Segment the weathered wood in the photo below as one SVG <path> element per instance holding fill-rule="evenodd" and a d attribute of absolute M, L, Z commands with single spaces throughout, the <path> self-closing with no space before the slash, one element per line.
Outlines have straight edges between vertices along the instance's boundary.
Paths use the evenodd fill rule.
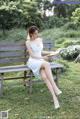
<path fill-rule="evenodd" d="M 25 46 L 2 46 L 1 48 L 0 46 L 0 51 L 17 51 L 22 50 L 20 51 L 24 50 Z"/>
<path fill-rule="evenodd" d="M 54 69 L 62 69 L 63 67 L 63 65 L 58 63 L 50 62 L 51 68 Z"/>
<path fill-rule="evenodd" d="M 22 65 L 10 66 L 0 67 L 0 73 L 11 72 L 13 72 L 16 71 L 14 72 L 18 71 L 16 72 L 21 71 L 27 71 L 31 70 L 27 67 L 27 63 L 26 65 Z M 50 64 L 52 69 L 57 69 L 60 68 L 58 69 L 63 68 L 63 65 L 56 63 L 51 62 Z"/>
<path fill-rule="evenodd" d="M 26 81 L 25 83 L 27 71 L 24 71 L 24 76 L 23 83 L 25 87 L 26 85 Z"/>
<path fill-rule="evenodd" d="M 32 91 L 32 79 L 34 76 L 31 70 L 30 70 L 26 73 L 26 77 L 28 77 L 27 81 L 26 79 L 25 82 L 25 86 L 28 87 L 28 91 L 31 95 Z"/>
<path fill-rule="evenodd" d="M 3 95 L 3 74 L 1 72 L 0 79 L 0 97 L 4 96 Z"/>
<path fill-rule="evenodd" d="M 24 56 L 27 61 L 29 57 L 29 53 L 26 48 L 24 51 Z M 24 71 L 24 77 L 23 82 L 24 86 L 26 86 L 26 82 L 25 81 L 27 77 L 26 78 L 27 72 L 28 71 Z M 26 61 L 24 61 L 24 65 L 26 65 Z M 26 44 L 25 43 L 25 45 L 26 45 Z"/>
<path fill-rule="evenodd" d="M 6 64 L 9 63 L 7 64 L 11 63 L 9 64 L 13 63 L 26 62 L 26 59 L 21 57 L 16 57 L 18 58 L 10 58 L 0 59 L 0 64 Z"/>
<path fill-rule="evenodd" d="M 58 73 L 59 75 L 57 68 L 56 70 L 56 80 L 55 81 L 58 87 L 59 87 L 58 80 L 59 77 Z"/>
<path fill-rule="evenodd" d="M 30 69 L 26 66 L 28 65 L 17 65 L 15 66 L 10 66 L 0 67 L 0 73 L 11 72 L 26 71 Z"/>
<path fill-rule="evenodd" d="M 19 52 L 15 51 L 17 52 L 14 51 L 12 52 L 3 52 L 5 53 L 1 52 L 0 53 L 0 58 L 3 59 L 1 58 L 12 57 L 23 57 L 24 55 L 24 50 L 22 53 L 21 51 Z"/>
<path fill-rule="evenodd" d="M 8 42 L 0 41 L 0 47 L 3 46 L 12 46 L 10 45 L 15 46 L 13 45 L 17 46 L 20 46 L 25 45 L 25 42 L 22 41 L 18 42 Z"/>
<path fill-rule="evenodd" d="M 44 47 L 42 48 L 45 50 L 50 50 L 48 51 L 52 50 L 53 46 L 53 41 L 52 41 L 48 39 L 49 40 L 43 40 Z"/>

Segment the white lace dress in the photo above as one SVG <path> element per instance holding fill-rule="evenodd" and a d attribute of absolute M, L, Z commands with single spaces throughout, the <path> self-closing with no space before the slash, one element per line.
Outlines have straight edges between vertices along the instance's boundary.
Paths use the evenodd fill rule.
<path fill-rule="evenodd" d="M 45 60 L 43 59 L 39 59 L 33 58 L 30 56 L 28 60 L 27 65 L 32 71 L 34 73 L 35 77 L 40 78 L 40 69 L 43 62 L 45 62 Z M 35 44 L 35 42 L 30 42 L 30 46 L 33 52 L 36 56 L 42 57 L 41 54 L 41 53 L 43 49 L 43 43 L 41 41 L 39 45 Z"/>

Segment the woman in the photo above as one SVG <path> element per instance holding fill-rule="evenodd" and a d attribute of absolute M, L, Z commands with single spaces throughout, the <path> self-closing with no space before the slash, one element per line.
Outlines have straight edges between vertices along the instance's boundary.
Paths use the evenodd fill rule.
<path fill-rule="evenodd" d="M 42 56 L 41 54 L 43 53 L 47 55 L 50 55 L 48 54 L 53 53 L 54 56 L 55 54 L 59 53 L 59 51 L 53 52 L 52 50 L 51 52 L 43 51 L 43 46 L 42 39 L 39 37 L 38 32 L 38 28 L 35 26 L 31 26 L 28 31 L 29 36 L 27 37 L 29 38 L 26 42 L 26 46 L 29 52 L 30 57 L 29 58 L 27 64 L 28 66 L 33 72 L 36 77 L 41 77 L 43 79 L 52 95 L 54 103 L 55 109 L 58 109 L 60 107 L 59 102 L 57 98 L 57 95 L 61 94 L 62 92 L 56 85 L 54 81 L 53 76 L 52 74 L 50 65 L 48 61 L 45 61 L 49 58 L 46 56 Z"/>

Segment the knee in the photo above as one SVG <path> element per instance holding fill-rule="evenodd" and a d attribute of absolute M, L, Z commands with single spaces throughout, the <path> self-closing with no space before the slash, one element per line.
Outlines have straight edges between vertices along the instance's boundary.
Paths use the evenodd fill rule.
<path fill-rule="evenodd" d="M 50 67 L 50 63 L 49 62 L 45 62 L 44 65 L 45 68 L 49 68 Z"/>
<path fill-rule="evenodd" d="M 42 79 L 45 80 L 48 78 L 44 75 L 42 75 Z"/>

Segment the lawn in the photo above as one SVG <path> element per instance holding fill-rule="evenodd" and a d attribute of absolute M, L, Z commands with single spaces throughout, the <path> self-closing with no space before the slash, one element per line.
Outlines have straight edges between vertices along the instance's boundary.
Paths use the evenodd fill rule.
<path fill-rule="evenodd" d="M 61 74 L 59 82 L 60 89 L 61 89 L 63 93 L 59 96 L 59 97 L 61 108 L 57 110 L 54 109 L 54 105 L 52 101 L 52 97 L 44 83 L 40 84 L 34 84 L 33 87 L 33 93 L 31 94 L 28 93 L 28 89 L 24 87 L 22 83 L 23 83 L 22 80 L 8 81 L 4 81 L 4 95 L 1 99 L 0 97 L 0 111 L 4 111 L 10 109 L 9 114 L 9 119 L 80 119 L 80 63 L 70 62 L 72 61 L 66 61 L 62 60 L 62 62 L 66 64 L 66 71 Z M 70 39 L 79 39 L 80 36 L 79 35 L 77 31 L 73 32 L 73 38 L 70 34 L 71 32 L 60 30 L 62 29 L 55 29 L 47 30 L 41 33 L 43 36 L 44 38 L 46 35 L 46 38 L 54 38 L 51 40 L 53 40 L 57 43 L 58 39 L 65 38 L 67 38 L 67 36 L 68 35 Z M 22 32 L 19 30 L 16 31 L 10 31 L 10 35 L 5 39 L 7 41 L 11 39 L 12 38 L 17 40 L 14 41 L 18 41 L 20 36 L 18 37 L 19 32 L 21 34 L 21 38 L 23 38 L 24 34 L 26 37 L 25 31 Z M 13 73 L 12 74 L 8 74 L 7 76 L 14 75 L 20 75 L 23 73 L 17 73 L 19 74 Z M 14 32 L 18 34 L 16 34 L 14 36 Z M 13 33 L 13 37 L 12 35 L 11 33 Z M 54 44 L 56 45 L 57 47 L 57 44 Z M 61 45 L 60 45 L 60 46 L 64 47 Z M 57 34 L 58 32 L 58 36 Z"/>
<path fill-rule="evenodd" d="M 61 107 L 59 110 L 55 110 L 54 108 L 54 104 L 51 102 L 52 98 L 52 97 L 47 88 L 45 84 L 34 84 L 33 87 L 33 93 L 30 95 L 27 91 L 27 87 L 26 90 L 22 84 L 22 80 L 14 81 L 5 81 L 4 84 L 5 86 L 4 90 L 4 94 L 3 98 L 0 99 L 0 110 L 6 110 L 10 109 L 9 114 L 9 119 L 49 119 L 79 119 L 80 115 L 80 64 L 76 64 L 72 62 L 66 62 L 69 67 L 67 72 L 63 73 L 60 78 L 59 83 L 59 85 L 61 89 L 63 92 L 59 97 Z"/>

